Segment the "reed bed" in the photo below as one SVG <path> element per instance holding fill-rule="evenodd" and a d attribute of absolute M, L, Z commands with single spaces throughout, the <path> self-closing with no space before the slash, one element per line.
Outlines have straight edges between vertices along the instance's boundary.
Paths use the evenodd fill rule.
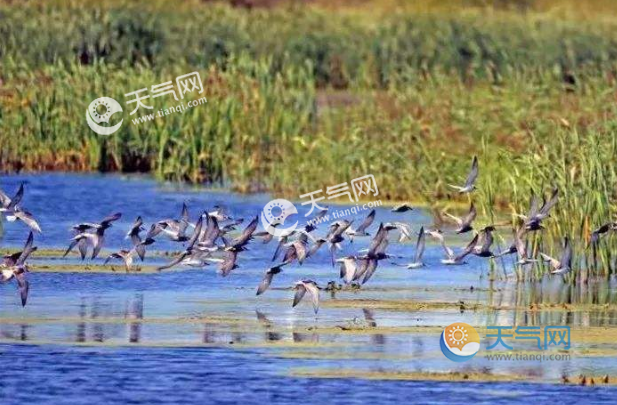
<path fill-rule="evenodd" d="M 533 12 L 535 5 L 545 11 L 547 2 L 530 2 L 523 10 L 509 6 L 447 14 L 404 8 L 399 14 L 376 14 L 355 9 L 334 12 L 318 7 L 286 6 L 248 11 L 204 2 L 101 2 L 59 1 L 0 4 L 0 168 L 5 171 L 48 170 L 150 172 L 161 179 L 225 185 L 242 192 L 267 191 L 291 197 L 370 173 L 375 175 L 384 199 L 422 202 L 439 212 L 456 202 L 468 204 L 445 186 L 463 178 L 473 154 L 479 155 L 481 167 L 479 190 L 474 196 L 485 222 L 509 221 L 516 226 L 515 214 L 527 211 L 531 194 L 544 195 L 557 186 L 561 199 L 542 237 L 532 240 L 534 249 L 558 254 L 563 235 L 569 235 L 575 242 L 576 261 L 584 270 L 567 280 L 576 284 L 594 278 L 609 280 L 615 273 L 614 241 L 605 239 L 595 256 L 586 246 L 591 229 L 615 217 L 617 170 L 612 161 L 617 152 L 615 103 L 617 71 L 617 21 L 609 18 L 571 19 Z M 197 69 L 203 79 L 209 104 L 137 126 L 128 122 L 112 137 L 99 137 L 87 128 L 82 115 L 90 101 L 103 95 L 123 100 L 124 94 Z M 540 280 L 548 270 L 541 265 L 518 275 L 522 279 Z M 501 245 L 509 243 L 507 231 Z"/>

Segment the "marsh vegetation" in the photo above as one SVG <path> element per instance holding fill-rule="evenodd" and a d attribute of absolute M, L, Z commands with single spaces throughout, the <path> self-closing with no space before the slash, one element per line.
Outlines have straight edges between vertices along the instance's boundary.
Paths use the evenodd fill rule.
<path fill-rule="evenodd" d="M 473 153 L 479 156 L 483 172 L 475 199 L 486 221 L 516 221 L 510 214 L 526 211 L 531 194 L 542 195 L 557 186 L 561 196 L 543 238 L 532 241 L 534 250 L 558 251 L 562 235 L 570 235 L 575 244 L 576 260 L 586 271 L 567 281 L 608 280 L 616 271 L 612 240 L 602 241 L 595 257 L 587 247 L 590 231 L 613 217 L 617 186 L 615 121 L 615 85 L 617 77 L 617 20 L 607 17 L 615 6 L 600 0 L 585 3 L 540 1 L 466 2 L 428 2 L 423 6 L 374 2 L 375 8 L 342 3 L 303 5 L 295 3 L 250 9 L 219 3 L 188 1 L 173 5 L 160 1 L 135 3 L 119 1 L 99 2 L 34 1 L 18 6 L 10 2 L 0 4 L 0 168 L 7 172 L 48 170 L 149 172 L 162 179 L 221 185 L 245 192 L 265 190 L 288 197 L 373 172 L 386 199 L 426 204 L 439 213 L 452 202 L 468 203 L 450 192 L 446 185 L 463 177 Z M 89 130 L 82 118 L 88 102 L 103 95 L 122 100 L 125 93 L 195 70 L 201 74 L 209 104 L 141 126 L 126 125 L 111 138 L 100 137 Z M 520 278 L 541 280 L 547 269 L 538 266 Z"/>

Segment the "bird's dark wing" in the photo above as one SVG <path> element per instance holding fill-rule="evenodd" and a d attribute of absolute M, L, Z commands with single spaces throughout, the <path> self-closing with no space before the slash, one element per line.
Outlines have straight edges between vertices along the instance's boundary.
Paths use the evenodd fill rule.
<path fill-rule="evenodd" d="M 611 229 L 612 223 L 607 223 L 594 230 L 591 234 L 590 241 L 590 245 L 595 245 L 599 242 L 600 236 L 606 233 Z"/>
<path fill-rule="evenodd" d="M 77 243 L 78 249 L 80 253 L 81 260 L 83 261 L 86 257 L 87 256 L 88 240 L 85 238 L 83 238 L 77 241 Z"/>
<path fill-rule="evenodd" d="M 223 276 L 227 276 L 236 266 L 236 262 L 238 253 L 237 251 L 228 251 L 224 258 L 224 259 L 220 267 Z"/>
<path fill-rule="evenodd" d="M 455 257 L 454 261 L 460 261 L 472 252 L 478 241 L 479 236 L 477 233 L 472 240 L 459 255 Z"/>
<path fill-rule="evenodd" d="M 572 249 L 570 241 L 568 237 L 564 237 L 564 248 L 560 261 L 562 267 L 565 268 L 569 268 L 571 267 L 572 257 Z"/>
<path fill-rule="evenodd" d="M 473 201 L 470 205 L 470 209 L 468 213 L 463 219 L 463 226 L 466 225 L 471 225 L 472 223 L 475 219 L 477 215 L 477 211 L 474 204 Z"/>
<path fill-rule="evenodd" d="M 489 251 L 491 246 L 493 243 L 493 238 L 492 231 L 487 230 L 483 230 L 483 242 L 481 248 L 482 251 Z"/>
<path fill-rule="evenodd" d="M 283 263 L 290 263 L 294 260 L 298 258 L 298 257 L 295 244 L 288 247 L 286 251 L 283 259 Z"/>
<path fill-rule="evenodd" d="M 530 205 L 530 209 L 527 215 L 528 220 L 536 216 L 539 210 L 539 201 L 537 196 L 533 194 L 532 199 Z"/>
<path fill-rule="evenodd" d="M 104 265 L 106 265 L 113 259 L 123 259 L 121 255 L 117 253 L 112 253 L 106 259 L 105 258 Z"/>
<path fill-rule="evenodd" d="M 16 265 L 20 265 L 24 264 L 27 259 L 30 255 L 32 253 L 37 250 L 37 248 L 32 246 L 33 244 L 33 234 L 34 233 L 30 232 L 27 240 L 24 246 L 24 248 L 16 262 Z"/>
<path fill-rule="evenodd" d="M 367 261 L 367 265 L 363 280 L 362 279 L 362 284 L 364 284 L 369 281 L 369 280 L 373 275 L 377 269 L 378 261 L 374 259 L 370 259 Z"/>
<path fill-rule="evenodd" d="M 325 242 L 324 240 L 319 240 L 315 242 L 310 249 L 307 255 L 307 257 L 310 257 L 314 255 L 321 247 Z"/>
<path fill-rule="evenodd" d="M 167 225 L 165 225 L 161 223 L 155 223 L 157 224 L 153 224 L 146 235 L 146 239 L 150 239 L 155 237 L 159 235 Z"/>
<path fill-rule="evenodd" d="M 311 297 L 311 301 L 313 306 L 314 312 L 317 313 L 319 308 L 319 289 L 316 284 L 312 283 L 306 283 L 305 289 Z"/>
<path fill-rule="evenodd" d="M 145 259 L 146 249 L 146 245 L 140 243 L 140 244 L 134 246 L 134 249 L 141 261 L 144 261 Z"/>
<path fill-rule="evenodd" d="M 259 285 L 257 290 L 256 295 L 260 295 L 264 293 L 270 286 L 273 279 L 274 275 L 280 273 L 282 268 L 278 267 L 274 267 L 269 269 L 268 269 L 265 274 L 263 279 Z"/>
<path fill-rule="evenodd" d="M 66 257 L 79 242 L 82 239 L 73 239 L 64 253 L 62 257 Z"/>
<path fill-rule="evenodd" d="M 376 212 L 375 210 L 371 210 L 371 211 L 367 216 L 362 223 L 356 230 L 356 232 L 360 233 L 361 232 L 365 232 L 368 227 L 373 223 L 375 216 Z"/>
<path fill-rule="evenodd" d="M 200 217 L 197 222 L 193 233 L 187 244 L 188 245 L 187 249 L 191 249 L 195 244 L 198 240 L 201 233 L 202 228 L 203 224 L 203 217 Z"/>
<path fill-rule="evenodd" d="M 21 201 L 23 197 L 24 191 L 24 185 L 25 184 L 21 183 L 19 189 L 11 200 L 7 208 L 9 210 L 13 210 Z"/>
<path fill-rule="evenodd" d="M 131 238 L 131 239 L 134 245 L 140 242 L 139 235 L 139 234 L 141 230 L 141 226 L 143 225 L 143 221 L 141 216 L 138 216 L 137 218 L 131 227 L 131 228 L 128 234 Z"/>
<path fill-rule="evenodd" d="M 281 239 L 278 244 L 276 248 L 271 261 L 274 262 L 277 258 L 282 250 L 283 247 L 286 239 Z"/>
<path fill-rule="evenodd" d="M 207 225 L 205 233 L 203 238 L 200 243 L 206 246 L 213 246 L 218 238 L 220 237 L 221 233 L 218 222 L 218 220 L 214 217 L 207 214 L 206 221 Z"/>
<path fill-rule="evenodd" d="M 121 213 L 116 213 L 104 218 L 100 223 L 100 225 L 104 226 L 108 225 L 112 222 L 114 222 L 120 219 L 122 215 Z"/>
<path fill-rule="evenodd" d="M 232 245 L 237 247 L 246 245 L 251 238 L 256 229 L 258 225 L 258 218 L 256 215 L 253 220 L 249 223 L 240 236 L 232 241 Z"/>
<path fill-rule="evenodd" d="M 103 246 L 103 245 L 105 238 L 103 233 L 97 233 L 94 238 L 93 248 L 93 252 L 91 258 L 91 259 L 95 259 L 99 254 Z"/>
<path fill-rule="evenodd" d="M 423 253 L 425 249 L 425 236 L 424 227 L 421 227 L 419 231 L 418 239 L 417 240 L 415 253 L 414 260 L 415 263 L 419 263 L 422 259 Z"/>
<path fill-rule="evenodd" d="M 369 255 L 375 254 L 380 245 L 384 242 L 382 241 L 387 238 L 387 231 L 384 227 L 382 222 L 380 225 L 378 230 L 374 237 L 371 241 L 368 251 Z"/>
<path fill-rule="evenodd" d="M 540 209 L 539 214 L 543 216 L 544 217 L 548 216 L 549 211 L 555 206 L 558 200 L 558 190 L 556 187 L 552 192 L 551 196 L 548 201 L 546 201 L 542 207 Z"/>
<path fill-rule="evenodd" d="M 472 166 L 465 183 L 465 187 L 469 187 L 473 186 L 477 178 L 479 173 L 479 169 L 477 156 L 473 156 Z"/>
<path fill-rule="evenodd" d="M 304 285 L 300 284 L 296 285 L 296 293 L 295 293 L 293 302 L 292 307 L 295 307 L 302 299 L 306 293 L 307 291 Z"/>
<path fill-rule="evenodd" d="M 15 273 L 15 278 L 17 282 L 20 294 L 22 306 L 26 306 L 29 290 L 29 283 L 27 279 L 26 278 L 25 271 L 20 271 Z"/>
<path fill-rule="evenodd" d="M 188 208 L 186 203 L 183 203 L 183 205 L 181 213 L 181 218 L 178 224 L 179 224 L 179 230 L 178 234 L 180 235 L 184 235 L 189 224 L 190 219 L 189 217 Z"/>
<path fill-rule="evenodd" d="M 300 240 L 299 240 L 294 243 L 294 245 L 296 252 L 297 257 L 300 264 L 305 260 L 308 255 L 309 252 L 308 247 L 308 242 Z"/>

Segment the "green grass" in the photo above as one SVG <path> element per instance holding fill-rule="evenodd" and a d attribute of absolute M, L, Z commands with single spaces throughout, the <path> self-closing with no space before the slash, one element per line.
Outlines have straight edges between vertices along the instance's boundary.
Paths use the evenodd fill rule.
<path fill-rule="evenodd" d="M 510 219 L 509 214 L 526 212 L 531 193 L 542 194 L 557 186 L 562 196 L 543 236 L 534 246 L 558 254 L 560 240 L 567 234 L 576 242 L 577 262 L 593 276 L 606 278 L 615 273 L 612 241 L 603 241 L 598 266 L 591 266 L 590 253 L 584 249 L 590 230 L 613 217 L 617 185 L 617 171 L 612 161 L 616 154 L 615 83 L 617 76 L 617 20 L 598 15 L 584 20 L 534 12 L 522 12 L 476 8 L 453 13 L 418 12 L 411 6 L 396 14 L 356 10 L 328 10 L 318 7 L 284 7 L 248 11 L 198 2 L 73 2 L 0 3 L 0 168 L 5 171 L 48 170 L 150 172 L 161 179 L 220 184 L 245 192 L 265 190 L 291 197 L 370 173 L 375 175 L 384 200 L 412 200 L 442 209 L 452 202 L 468 203 L 451 192 L 445 184 L 462 181 L 474 153 L 480 157 L 481 179 L 475 198 L 485 223 Z M 95 135 L 85 124 L 84 111 L 91 100 L 104 95 L 124 101 L 124 93 L 163 82 L 195 70 L 201 73 L 209 104 L 137 126 L 126 122 L 120 131 L 108 138 Z M 547 269 L 540 266 L 531 271 L 530 278 L 541 278 Z M 546 2 L 537 2 L 537 10 L 546 11 Z M 171 104 L 162 97 L 157 109 Z M 576 84 L 567 84 L 566 75 L 574 78 Z"/>

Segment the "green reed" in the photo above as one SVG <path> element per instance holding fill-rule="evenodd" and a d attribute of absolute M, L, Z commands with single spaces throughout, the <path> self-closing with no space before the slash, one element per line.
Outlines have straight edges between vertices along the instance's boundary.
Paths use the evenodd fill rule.
<path fill-rule="evenodd" d="M 469 201 L 456 195 L 446 184 L 462 182 L 474 154 L 480 157 L 481 175 L 474 199 L 480 211 L 479 225 L 504 222 L 499 243 L 505 249 L 510 243 L 510 226 L 520 226 L 514 214 L 527 212 L 531 194 L 547 195 L 554 186 L 560 189 L 560 201 L 542 234 L 530 238 L 531 249 L 559 255 L 561 239 L 568 234 L 575 245 L 575 263 L 586 271 L 565 278 L 570 283 L 584 282 L 587 277 L 608 279 L 615 274 L 614 240 L 603 240 L 595 258 L 586 245 L 590 230 L 613 218 L 617 188 L 617 171 L 611 162 L 617 151 L 614 93 L 617 70 L 617 21 L 576 21 L 513 13 L 486 14 L 478 12 L 450 15 L 407 13 L 379 18 L 360 13 L 333 13 L 316 8 L 292 7 L 268 10 L 247 11 L 189 1 L 173 5 L 163 2 L 121 2 L 52 1 L 0 6 L 0 168 L 7 171 L 48 170 L 150 172 L 161 179 L 224 185 L 243 192 L 266 190 L 291 197 L 371 173 L 376 176 L 382 200 L 412 200 L 437 210 L 465 210 Z M 97 136 L 87 126 L 83 116 L 90 101 L 103 95 L 122 101 L 125 93 L 163 82 L 192 71 L 200 71 L 209 104 L 134 126 L 126 110 L 122 130 L 110 137 Z M 542 264 L 517 272 L 519 279 L 541 280 L 549 269 Z M 510 258 L 496 263 L 492 277 L 504 278 Z M 162 98 L 156 109 L 172 104 Z"/>

